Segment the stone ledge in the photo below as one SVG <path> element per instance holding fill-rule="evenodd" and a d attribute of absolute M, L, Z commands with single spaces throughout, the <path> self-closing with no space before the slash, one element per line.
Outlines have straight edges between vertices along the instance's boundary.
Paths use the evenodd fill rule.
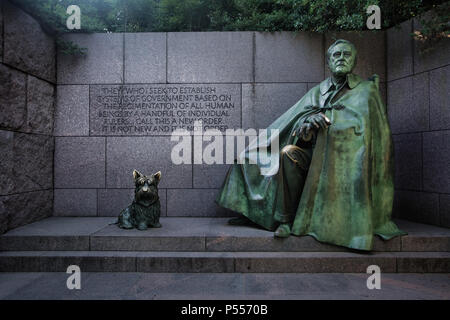
<path fill-rule="evenodd" d="M 0 252 L 0 272 L 65 272 L 69 265 L 77 265 L 85 272 L 144 272 L 159 273 L 164 272 L 181 273 L 230 273 L 234 272 L 245 273 L 365 273 L 368 266 L 374 264 L 378 265 L 383 272 L 396 273 L 422 272 L 433 273 L 447 273 L 450 269 L 450 253 L 446 252 L 405 253 L 407 252 L 362 254 L 343 252 L 198 252 L 132 252 L 112 251 L 108 252 L 88 251 L 16 251 L 14 252 Z"/>
<path fill-rule="evenodd" d="M 52 217 L 10 231 L 0 237 L 0 250 L 7 251 L 17 251 L 36 250 L 49 251 L 53 250 L 112 251 L 133 251 L 216 252 L 350 252 L 348 248 L 321 243 L 309 236 L 298 237 L 292 236 L 286 239 L 275 239 L 272 232 L 261 229 L 249 227 L 235 227 L 226 224 L 227 218 L 219 218 L 161 217 L 162 229 L 151 229 L 144 231 L 119 229 L 116 225 L 108 225 L 115 221 L 116 217 Z M 387 241 L 376 237 L 373 252 L 450 252 L 450 229 L 443 228 L 400 220 L 398 222 L 400 229 L 407 231 L 408 235 Z"/>

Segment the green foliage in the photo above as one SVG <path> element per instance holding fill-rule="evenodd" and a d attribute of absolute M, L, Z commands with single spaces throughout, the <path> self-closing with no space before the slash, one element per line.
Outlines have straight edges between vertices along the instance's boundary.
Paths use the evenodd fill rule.
<path fill-rule="evenodd" d="M 86 55 L 87 51 L 87 48 L 82 48 L 70 41 L 67 41 L 60 38 L 57 38 L 56 43 L 57 41 L 57 45 L 59 52 L 67 55 L 82 56 Z"/>
<path fill-rule="evenodd" d="M 420 30 L 415 30 L 413 34 L 414 38 L 419 42 L 420 53 L 425 54 L 431 50 L 435 47 L 436 43 L 444 39 L 450 39 L 450 1 L 439 6 L 433 6 L 432 10 L 423 15 L 418 19 L 421 26 Z"/>
<path fill-rule="evenodd" d="M 379 5 L 381 10 L 383 28 L 387 28 L 423 13 L 442 3 L 444 9 L 435 11 L 435 17 L 423 23 L 423 29 L 416 36 L 419 40 L 443 38 L 443 32 L 448 35 L 449 3 L 441 0 L 274 0 L 11 0 L 41 21 L 45 27 L 58 34 L 73 31 L 66 28 L 66 10 L 69 5 L 74 4 L 80 6 L 82 16 L 80 32 L 156 32 L 179 31 L 306 31 L 322 32 L 348 30 L 366 30 L 367 7 L 374 4 Z"/>

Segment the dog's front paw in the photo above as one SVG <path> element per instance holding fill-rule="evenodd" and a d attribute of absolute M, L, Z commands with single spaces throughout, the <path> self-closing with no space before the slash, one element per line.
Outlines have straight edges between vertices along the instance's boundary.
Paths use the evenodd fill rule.
<path fill-rule="evenodd" d="M 158 222 L 152 227 L 156 228 L 160 228 L 163 226 Z"/>

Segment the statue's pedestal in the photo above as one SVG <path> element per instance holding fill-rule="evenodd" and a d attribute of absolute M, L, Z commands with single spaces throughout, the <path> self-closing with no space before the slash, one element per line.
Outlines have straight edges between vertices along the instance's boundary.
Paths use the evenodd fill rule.
<path fill-rule="evenodd" d="M 398 237 L 386 242 L 377 237 L 372 253 L 361 253 L 341 247 L 320 243 L 310 236 L 300 237 L 292 236 L 286 239 L 275 239 L 272 232 L 250 227 L 228 226 L 225 218 L 161 218 L 162 228 L 143 231 L 119 229 L 116 225 L 108 225 L 116 220 L 110 217 L 72 218 L 52 217 L 8 232 L 0 237 L 0 272 L 66 272 L 68 265 L 79 265 L 82 271 L 101 272 L 167 272 L 238 273 L 257 272 L 294 273 L 365 273 L 368 266 L 374 264 L 379 266 L 383 272 L 448 272 L 450 268 L 450 230 L 433 226 L 401 221 L 396 221 L 401 229 L 408 232 L 408 236 Z"/>

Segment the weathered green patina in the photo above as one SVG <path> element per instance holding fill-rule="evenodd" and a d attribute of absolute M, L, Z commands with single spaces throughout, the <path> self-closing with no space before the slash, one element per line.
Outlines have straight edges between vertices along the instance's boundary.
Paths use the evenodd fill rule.
<path fill-rule="evenodd" d="M 276 138 L 280 140 L 278 152 L 282 150 L 280 170 L 270 175 L 261 175 L 262 164 L 233 164 L 229 171 L 216 201 L 219 205 L 240 213 L 255 223 L 269 230 L 277 230 L 276 235 L 285 232 L 300 236 L 311 235 L 320 241 L 362 250 L 372 250 L 374 234 L 386 240 L 404 234 L 391 220 L 394 189 L 393 179 L 394 171 L 393 145 L 385 108 L 379 93 L 379 80 L 376 74 L 366 81 L 351 72 L 356 62 L 356 51 L 351 43 L 339 40 L 329 48 L 327 57 L 332 76 L 313 88 L 299 101 L 267 128 L 279 130 L 279 135 L 271 135 L 266 142 L 270 146 Z M 300 167 L 283 169 L 284 154 Z M 294 212 L 289 215 L 287 204 L 296 193 Z M 254 158 L 255 148 L 250 147 L 245 150 L 245 159 Z M 305 134 L 313 125 L 314 137 L 308 142 Z M 296 192 L 288 192 L 288 186 L 294 186 Z M 289 184 L 284 183 L 283 176 L 292 180 Z M 302 150 L 296 153 L 287 154 L 293 150 Z M 320 113 L 326 116 L 317 118 Z"/>

